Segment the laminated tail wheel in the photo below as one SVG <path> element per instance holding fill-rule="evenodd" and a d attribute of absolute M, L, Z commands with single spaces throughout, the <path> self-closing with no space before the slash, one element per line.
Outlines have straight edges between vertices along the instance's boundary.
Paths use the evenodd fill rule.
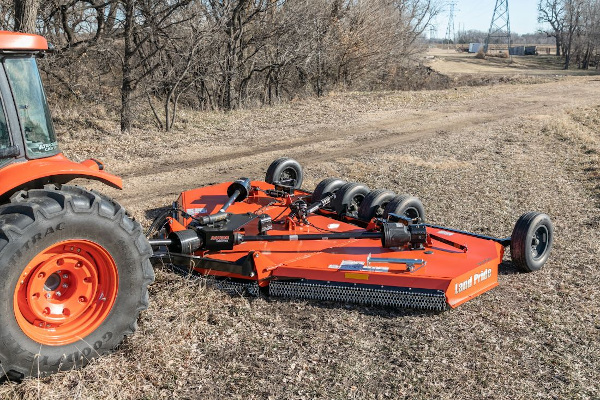
<path fill-rule="evenodd" d="M 327 178 L 319 182 L 312 194 L 311 201 L 314 203 L 319 201 L 325 197 L 329 195 L 337 192 L 347 182 L 341 179 L 337 178 Z M 331 209 L 331 207 L 326 207 L 326 209 Z"/>
<path fill-rule="evenodd" d="M 369 192 L 362 202 L 358 210 L 358 218 L 364 221 L 369 221 L 375 217 L 382 217 L 387 204 L 395 197 L 395 193 L 389 190 L 381 189 L 377 189 Z"/>
<path fill-rule="evenodd" d="M 296 189 L 300 189 L 303 181 L 303 170 L 299 162 L 291 158 L 283 157 L 277 159 L 271 163 L 266 172 L 265 181 L 270 184 L 284 184 L 287 182 L 292 182 L 291 188 Z"/>
<path fill-rule="evenodd" d="M 365 198 L 370 190 L 367 186 L 361 183 L 347 183 L 340 187 L 336 194 L 333 205 L 336 212 L 341 216 L 357 217 L 358 211 Z"/>
<path fill-rule="evenodd" d="M 553 244 L 554 228 L 552 223 L 548 215 L 536 212 L 529 212 L 522 215 L 516 223 L 511 236 L 511 243 L 510 247 L 512 262 L 521 270 L 525 272 L 532 272 L 541 269 L 548 259 Z"/>
<path fill-rule="evenodd" d="M 383 218 L 388 218 L 389 214 L 393 214 L 402 215 L 418 222 L 421 223 L 425 221 L 425 211 L 422 202 L 416 197 L 406 194 L 396 195 L 392 200 L 391 199 L 385 208 L 383 214 Z"/>

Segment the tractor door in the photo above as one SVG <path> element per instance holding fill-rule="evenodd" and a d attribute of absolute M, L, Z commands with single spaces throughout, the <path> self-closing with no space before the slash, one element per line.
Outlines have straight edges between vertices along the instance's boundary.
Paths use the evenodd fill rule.
<path fill-rule="evenodd" d="M 59 153 L 58 145 L 41 79 L 34 56 L 30 55 L 17 56 L 12 55 L 3 58 L 2 63 L 18 116 L 18 126 L 22 135 L 14 134 L 14 139 L 21 135 L 27 159 L 35 159 L 49 157 Z"/>
<path fill-rule="evenodd" d="M 17 157 L 24 156 L 23 146 L 17 119 L 11 100 L 12 96 L 4 75 L 0 69 L 0 168 L 12 161 Z M 17 134 L 13 137 L 10 132 L 15 130 L 15 126 Z M 7 117 L 7 111 L 12 111 L 11 117 Z M 4 99 L 9 99 L 9 103 L 5 105 Z M 12 125 L 9 121 L 13 121 Z"/>
<path fill-rule="evenodd" d="M 7 162 L 16 155 L 19 151 L 12 141 L 8 127 L 2 101 L 0 101 L 0 166 L 4 165 Z"/>

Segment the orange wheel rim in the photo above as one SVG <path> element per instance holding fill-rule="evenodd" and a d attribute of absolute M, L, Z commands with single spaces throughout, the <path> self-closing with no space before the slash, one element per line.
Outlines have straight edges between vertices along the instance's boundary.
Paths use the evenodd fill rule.
<path fill-rule="evenodd" d="M 67 240 L 54 245 L 39 253 L 24 269 L 16 286 L 14 294 L 14 313 L 19 326 L 26 335 L 37 342 L 46 345 L 57 346 L 73 343 L 87 336 L 96 330 L 106 318 L 115 302 L 118 290 L 118 273 L 116 264 L 110 254 L 101 246 L 93 242 L 84 240 Z"/>

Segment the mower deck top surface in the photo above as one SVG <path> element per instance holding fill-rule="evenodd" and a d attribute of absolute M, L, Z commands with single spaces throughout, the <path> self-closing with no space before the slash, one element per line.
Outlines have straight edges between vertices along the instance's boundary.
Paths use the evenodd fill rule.
<path fill-rule="evenodd" d="M 498 268 L 504 253 L 504 247 L 498 242 L 453 231 L 427 226 L 429 240 L 422 249 L 400 247 L 384 248 L 380 238 L 366 238 L 311 240 L 297 240 L 296 235 L 309 234 L 315 235 L 348 232 L 367 232 L 373 226 L 346 218 L 333 218 L 334 212 L 321 211 L 308 217 L 308 224 L 285 222 L 290 212 L 289 204 L 296 200 L 310 197 L 310 193 L 299 190 L 290 198 L 274 198 L 264 192 L 273 188 L 273 184 L 254 180 L 251 184 L 254 189 L 244 201 L 234 203 L 227 211 L 234 216 L 227 224 L 216 229 L 240 231 L 247 235 L 258 235 L 257 215 L 270 215 L 273 227 L 264 236 L 289 235 L 289 241 L 255 241 L 236 244 L 232 250 L 201 251 L 194 255 L 209 259 L 238 264 L 250 256 L 256 272 L 253 276 L 245 276 L 234 273 L 195 268 L 201 273 L 255 281 L 264 288 L 273 282 L 299 280 L 321 284 L 335 284 L 375 288 L 430 291 L 444 295 L 448 306 L 455 307 L 497 285 Z M 232 182 L 227 182 L 181 193 L 178 204 L 188 214 L 196 218 L 216 213 L 228 199 L 227 190 Z M 184 227 L 193 222 L 193 218 L 180 217 L 180 222 Z"/>

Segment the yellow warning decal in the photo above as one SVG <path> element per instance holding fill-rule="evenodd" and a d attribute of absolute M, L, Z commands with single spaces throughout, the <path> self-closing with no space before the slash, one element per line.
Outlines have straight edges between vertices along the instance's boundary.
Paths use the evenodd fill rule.
<path fill-rule="evenodd" d="M 354 273 L 345 273 L 345 278 L 350 279 L 368 280 L 369 279 L 369 275 L 368 274 Z"/>

